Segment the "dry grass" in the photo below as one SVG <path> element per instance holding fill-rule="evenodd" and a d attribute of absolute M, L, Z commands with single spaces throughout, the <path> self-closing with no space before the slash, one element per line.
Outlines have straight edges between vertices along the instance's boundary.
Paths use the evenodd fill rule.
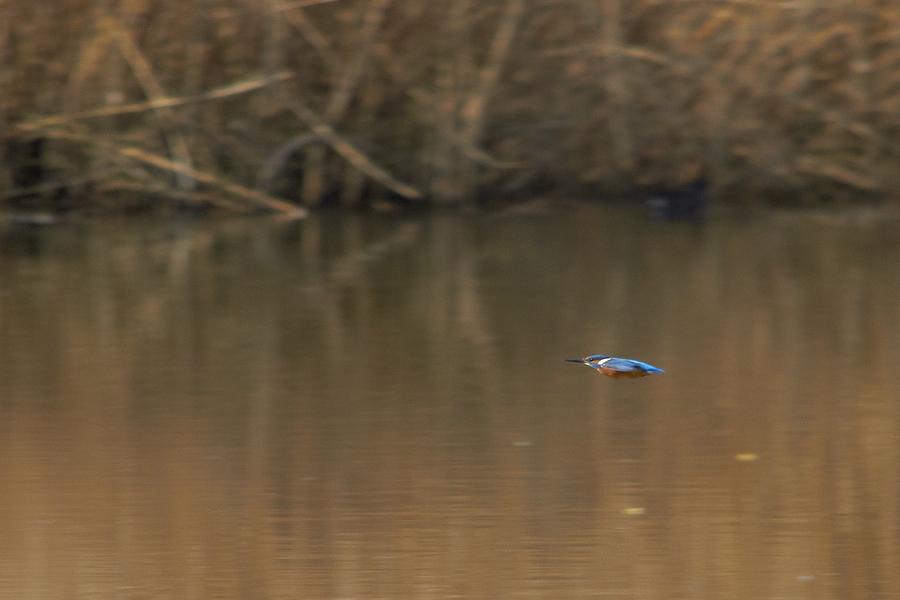
<path fill-rule="evenodd" d="M 0 87 L 5 90 L 0 117 L 6 155 L 0 174 L 0 196 L 21 198 L 23 184 L 86 190 L 145 190 L 156 198 L 165 189 L 180 202 L 207 203 L 211 191 L 227 196 L 232 205 L 264 207 L 290 213 L 295 203 L 313 206 L 330 198 L 350 206 L 384 196 L 447 203 L 469 201 L 479 192 L 528 194 L 548 185 L 565 192 L 614 193 L 637 186 L 671 186 L 704 172 L 722 199 L 743 201 L 737 190 L 802 203 L 897 197 L 900 120 L 900 7 L 884 2 L 734 1 L 512 0 L 320 0 L 245 2 L 222 0 L 93 2 L 69 0 L 51 3 L 10 0 L 0 5 Z M 24 141 L 45 138 L 38 174 L 23 183 Z"/>

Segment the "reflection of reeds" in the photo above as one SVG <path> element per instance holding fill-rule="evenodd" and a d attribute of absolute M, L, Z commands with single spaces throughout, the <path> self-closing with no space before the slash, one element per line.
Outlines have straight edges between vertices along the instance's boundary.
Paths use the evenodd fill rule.
<path fill-rule="evenodd" d="M 397 0 L 315 0 L 234 6 L 221 0 L 161 4 L 151 13 L 132 1 L 87 12 L 72 2 L 56 3 L 51 10 L 16 0 L 3 5 L 0 74 L 5 93 L 0 129 L 17 138 L 45 137 L 51 141 L 43 159 L 62 182 L 88 178 L 106 188 L 172 189 L 186 199 L 212 185 L 210 178 L 282 193 L 308 205 L 332 196 L 356 204 L 373 188 L 411 199 L 463 202 L 477 189 L 523 184 L 547 174 L 571 189 L 615 189 L 623 183 L 671 184 L 704 170 L 718 189 L 808 190 L 819 198 L 887 192 L 896 178 L 900 58 L 895 41 L 900 33 L 897 11 L 873 1 L 839 5 L 798 2 L 588 2 L 554 3 Z M 105 144 L 134 148 L 177 165 L 173 170 L 107 151 Z M 10 196 L 8 175 L 0 193 Z M 287 185 L 273 185 L 288 174 Z"/>
<path fill-rule="evenodd" d="M 569 214 L 514 214 L 487 221 L 445 212 L 399 222 L 377 215 L 319 216 L 285 227 L 248 219 L 134 226 L 106 222 L 49 232 L 3 227 L 0 298 L 0 470 L 0 527 L 8 554 L 0 564 L 4 591 L 15 597 L 69 598 L 74 588 L 109 597 L 126 588 L 140 595 L 189 589 L 199 598 L 245 598 L 248 592 L 289 597 L 563 597 L 582 596 L 761 598 L 814 595 L 828 599 L 900 595 L 897 501 L 900 490 L 900 378 L 895 367 L 900 350 L 900 252 L 894 223 L 814 222 L 802 219 L 719 220 L 702 233 L 689 228 L 655 228 L 602 207 L 569 206 Z M 668 369 L 660 378 L 617 383 L 560 361 L 575 349 L 639 351 Z"/>

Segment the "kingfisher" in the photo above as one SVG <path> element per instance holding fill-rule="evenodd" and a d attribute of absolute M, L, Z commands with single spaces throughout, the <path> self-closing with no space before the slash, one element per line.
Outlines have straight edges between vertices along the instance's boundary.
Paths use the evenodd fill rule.
<path fill-rule="evenodd" d="M 637 378 L 642 377 L 656 373 L 663 373 L 663 370 L 644 362 L 625 358 L 618 358 L 600 354 L 596 354 L 581 358 L 565 359 L 566 361 L 581 363 L 596 369 L 601 374 L 614 378 Z"/>

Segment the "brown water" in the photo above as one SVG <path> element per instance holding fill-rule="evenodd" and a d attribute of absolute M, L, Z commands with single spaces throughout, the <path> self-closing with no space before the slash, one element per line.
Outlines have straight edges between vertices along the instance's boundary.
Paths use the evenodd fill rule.
<path fill-rule="evenodd" d="M 838 599 L 900 598 L 900 221 L 859 216 L 791 214 L 719 215 L 706 227 L 650 224 L 629 208 L 571 204 L 552 209 L 538 205 L 495 215 L 320 215 L 293 226 L 264 220 L 184 223 L 79 223 L 36 231 L 5 228 L 0 242 L 0 597 L 27 599 L 433 598 Z M 642 359 L 666 369 L 666 374 L 636 380 L 612 380 L 561 359 L 599 352 Z"/>

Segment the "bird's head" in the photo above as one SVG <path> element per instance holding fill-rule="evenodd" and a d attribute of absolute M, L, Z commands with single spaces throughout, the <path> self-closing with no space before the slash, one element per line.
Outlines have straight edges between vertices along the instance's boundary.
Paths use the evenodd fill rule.
<path fill-rule="evenodd" d="M 596 354 L 581 358 L 564 359 L 567 361 L 570 362 L 584 363 L 583 364 L 591 365 L 592 363 L 596 363 L 602 360 L 610 357 L 608 355 Z"/>

